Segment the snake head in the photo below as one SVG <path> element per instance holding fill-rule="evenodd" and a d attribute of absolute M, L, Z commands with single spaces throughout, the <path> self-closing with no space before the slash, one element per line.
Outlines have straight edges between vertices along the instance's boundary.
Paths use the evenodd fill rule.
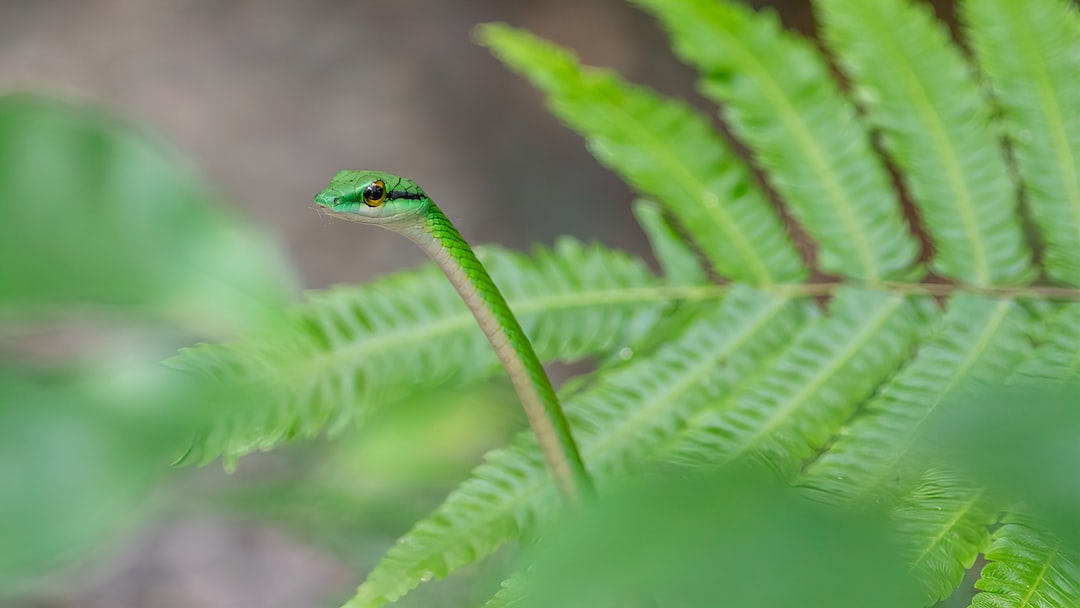
<path fill-rule="evenodd" d="M 328 186 L 315 196 L 315 201 L 326 214 L 352 221 L 374 224 L 391 224 L 419 217 L 430 204 L 430 199 L 418 185 L 411 180 L 382 172 L 342 170 L 335 175 Z"/>

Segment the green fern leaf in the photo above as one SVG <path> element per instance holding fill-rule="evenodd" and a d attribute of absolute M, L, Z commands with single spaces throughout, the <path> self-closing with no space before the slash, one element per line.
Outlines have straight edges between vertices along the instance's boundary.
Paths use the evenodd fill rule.
<path fill-rule="evenodd" d="M 336 431 L 374 406 L 401 398 L 409 392 L 447 382 L 462 383 L 495 374 L 499 364 L 479 328 L 453 288 L 433 265 L 420 270 L 394 275 L 361 287 L 341 287 L 310 295 L 307 303 L 296 310 L 290 327 L 280 334 L 229 346 L 204 346 L 187 350 L 169 362 L 176 367 L 240 383 L 271 387 L 278 400 L 256 410 L 225 417 L 190 453 L 187 460 L 204 461 L 225 453 L 230 459 L 258 449 L 269 449 L 292 438 L 313 436 L 327 425 Z M 538 249 L 533 258 L 497 249 L 483 249 L 481 257 L 511 304 L 543 360 L 574 360 L 619 349 L 650 327 L 671 297 L 641 263 L 627 255 L 565 239 L 553 251 Z"/>
<path fill-rule="evenodd" d="M 820 266 L 830 273 L 874 281 L 897 277 L 909 272 L 918 254 L 918 246 L 901 214 L 897 194 L 891 186 L 884 166 L 873 150 L 868 130 L 862 125 L 853 105 L 841 95 L 823 59 L 808 42 L 784 32 L 775 16 L 765 12 L 758 14 L 733 2 L 710 0 L 633 0 L 655 14 L 672 34 L 677 53 L 704 74 L 703 93 L 725 104 L 724 115 L 737 135 L 751 148 L 772 183 L 819 246 Z"/>
<path fill-rule="evenodd" d="M 1075 606 L 1080 595 L 1080 570 L 1076 557 L 1068 554 L 1055 537 L 1033 521 L 1023 516 L 1011 515 L 993 535 L 993 541 L 985 556 L 992 561 L 984 567 L 975 587 L 983 591 L 976 595 L 972 603 L 972 608 L 1059 608 L 1065 606 Z"/>
<path fill-rule="evenodd" d="M 1073 285 L 1080 285 L 1080 113 L 1080 84 L 1076 77 L 1080 70 L 1080 19 L 1074 3 L 1063 0 L 968 0 L 962 4 L 962 13 L 974 49 L 1002 110 L 1033 217 L 1046 243 L 1044 266 L 1050 277 Z"/>
<path fill-rule="evenodd" d="M 868 497 L 881 501 L 886 496 L 908 490 L 921 471 L 908 462 L 916 437 L 931 414 L 944 403 L 960 394 L 973 384 L 997 381 L 1004 377 L 1021 361 L 1029 357 L 1032 349 L 1028 335 L 1033 326 L 1030 313 L 1015 303 L 1007 300 L 995 300 L 962 294 L 952 298 L 942 322 L 929 342 L 921 346 L 913 361 L 882 387 L 855 420 L 840 432 L 830 449 L 811 465 L 799 483 L 806 486 L 826 500 L 845 501 Z"/>
<path fill-rule="evenodd" d="M 980 489 L 970 487 L 955 476 L 941 471 L 930 471 L 923 478 L 915 490 L 903 498 L 892 517 L 897 537 L 903 542 L 911 562 L 911 571 L 926 591 L 924 605 L 931 605 L 947 597 L 961 584 L 966 570 L 972 566 L 978 556 L 990 543 L 989 526 L 996 521 L 998 515 Z"/>
<path fill-rule="evenodd" d="M 719 406 L 700 413 L 672 448 L 680 461 L 720 463 L 748 454 L 763 456 L 769 464 L 790 473 L 798 470 L 804 460 L 814 455 L 873 390 L 909 357 L 929 313 L 926 300 L 912 300 L 902 296 L 851 288 L 842 290 L 831 301 L 828 315 L 805 327 L 788 349 L 771 364 L 758 370 L 757 380 Z"/>
<path fill-rule="evenodd" d="M 959 49 L 953 44 L 943 24 L 934 19 L 927 4 L 914 4 L 908 0 L 818 0 L 826 37 L 850 76 L 872 124 L 883 133 L 883 146 L 895 160 L 929 231 L 934 245 L 933 268 L 940 275 L 980 286 L 1019 283 L 1033 278 L 1031 254 L 1024 237 L 1018 206 L 1018 190 L 1010 176 L 1003 149 L 991 122 L 991 110 Z"/>
<path fill-rule="evenodd" d="M 571 53 L 521 31 L 491 23 L 478 29 L 478 36 L 507 66 L 525 75 L 547 95 L 553 112 L 585 137 L 593 154 L 637 189 L 664 205 L 681 223 L 720 274 L 753 285 L 798 281 L 807 275 L 801 257 L 763 192 L 756 186 L 750 172 L 712 128 L 707 119 L 682 103 L 665 99 L 645 89 L 629 86 L 608 71 L 583 69 Z"/>
<path fill-rule="evenodd" d="M 694 412 L 708 405 L 784 344 L 812 312 L 812 303 L 767 295 L 736 286 L 721 305 L 707 310 L 679 336 L 650 356 L 642 356 L 608 374 L 566 404 L 583 457 L 600 483 L 612 482 L 620 472 L 641 462 L 656 446 L 670 439 Z M 549 519 L 559 500 L 532 436 L 524 433 L 509 448 L 495 452 L 430 516 L 399 540 L 361 586 L 348 608 L 375 607 L 396 599 L 424 580 L 444 575 L 487 556 L 539 520 Z"/>

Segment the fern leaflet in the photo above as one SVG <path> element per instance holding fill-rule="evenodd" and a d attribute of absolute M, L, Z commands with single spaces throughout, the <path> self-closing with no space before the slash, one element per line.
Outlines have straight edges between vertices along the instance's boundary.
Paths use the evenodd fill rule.
<path fill-rule="evenodd" d="M 956 476 L 939 470 L 926 472 L 916 488 L 902 499 L 892 517 L 897 537 L 905 544 L 911 564 L 911 572 L 919 581 L 925 590 L 924 605 L 931 605 L 948 597 L 962 581 L 966 570 L 972 566 L 978 556 L 991 543 L 988 527 L 996 521 L 997 514 L 982 490 L 966 484 Z"/>
<path fill-rule="evenodd" d="M 1006 166 L 1004 154 L 990 118 L 991 110 L 978 87 L 970 67 L 950 39 L 944 27 L 929 14 L 929 5 L 914 5 L 909 0 L 818 0 L 817 4 L 824 19 L 826 36 L 852 78 L 872 124 L 883 133 L 883 145 L 899 166 L 934 244 L 933 268 L 943 276 L 981 286 L 1016 283 L 1032 278 L 1031 253 L 1024 239 L 1018 206 L 1018 191 Z"/>
<path fill-rule="evenodd" d="M 511 68 L 522 73 L 547 94 L 552 112 L 586 137 L 592 153 L 637 189 L 664 205 L 683 225 L 720 274 L 755 286 L 805 279 L 807 269 L 763 192 L 754 184 L 750 172 L 709 125 L 708 121 L 683 103 L 666 100 L 649 91 L 627 85 L 610 72 L 583 69 L 571 53 L 516 29 L 493 24 L 478 29 L 480 38 Z"/>
<path fill-rule="evenodd" d="M 759 369 L 756 381 L 746 383 L 741 391 L 696 417 L 672 447 L 682 462 L 724 462 L 746 454 L 754 454 L 790 474 L 829 440 L 837 429 L 885 377 L 907 359 L 927 315 L 925 304 L 901 296 L 856 289 L 844 289 L 832 300 L 828 315 L 803 328 L 788 349 L 767 366 Z"/>
<path fill-rule="evenodd" d="M 516 573 L 501 583 L 500 588 L 488 601 L 483 604 L 482 608 L 510 608 L 521 603 L 527 597 L 524 588 L 523 579 L 526 573 Z"/>
<path fill-rule="evenodd" d="M 1075 4 L 1064 0 L 968 0 L 961 5 L 969 36 L 992 89 L 1004 113 L 1004 119 L 1034 219 L 1046 243 L 1045 270 L 1053 279 L 1080 286 L 1080 119 L 1075 108 L 1080 108 L 1080 84 L 1075 77 L 1080 70 L 1080 19 Z"/>
<path fill-rule="evenodd" d="M 966 386 L 1005 377 L 1018 362 L 1030 356 L 1029 332 L 1033 329 L 1030 314 L 1014 302 L 1004 300 L 998 301 L 959 294 L 951 300 L 944 319 L 929 342 L 919 349 L 913 361 L 882 387 L 865 409 L 865 413 L 841 431 L 831 448 L 812 464 L 799 483 L 825 494 L 825 500 L 856 500 L 873 496 L 880 502 L 882 496 L 908 491 L 921 471 L 908 459 L 919 431 L 938 407 L 965 390 Z"/>
<path fill-rule="evenodd" d="M 909 232 L 884 167 L 872 149 L 868 130 L 862 125 L 852 104 L 843 98 L 830 76 L 824 60 L 806 41 L 784 32 L 772 14 L 757 14 L 743 6 L 724 0 L 633 0 L 655 14 L 670 31 L 678 54 L 702 72 L 704 94 L 725 104 L 724 115 L 737 135 L 750 147 L 791 210 L 818 244 L 820 267 L 831 273 L 872 281 L 894 278 L 908 273 L 918 254 L 918 245 Z"/>
<path fill-rule="evenodd" d="M 1075 605 L 1080 593 L 1080 568 L 1076 557 L 1068 554 L 1052 534 L 1029 518 L 1012 514 L 994 534 L 992 543 L 985 556 L 992 561 L 985 566 L 976 587 L 982 591 L 973 599 L 972 608 L 1055 608 Z"/>
<path fill-rule="evenodd" d="M 652 250 L 661 267 L 663 276 L 671 283 L 680 284 L 707 283 L 708 277 L 694 251 L 681 239 L 673 226 L 669 223 L 662 210 L 656 203 L 643 199 L 634 200 L 633 210 L 634 214 L 650 242 Z"/>
<path fill-rule="evenodd" d="M 1011 380 L 1013 384 L 1046 386 L 1047 382 L 1076 382 L 1080 377 L 1080 348 L 1076 348 L 1080 341 L 1080 303 L 1063 304 L 1045 317 L 1045 325 L 1041 332 L 1040 344 L 1034 355 L 1020 365 Z"/>

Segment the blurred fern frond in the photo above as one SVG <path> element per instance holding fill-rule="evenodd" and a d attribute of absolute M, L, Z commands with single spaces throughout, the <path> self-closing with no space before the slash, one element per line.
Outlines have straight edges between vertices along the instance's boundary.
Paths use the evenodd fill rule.
<path fill-rule="evenodd" d="M 396 274 L 360 287 L 343 286 L 312 294 L 293 311 L 288 327 L 258 338 L 225 345 L 202 345 L 179 353 L 169 364 L 195 373 L 210 374 L 229 382 L 268 385 L 275 399 L 258 410 L 246 410 L 234 417 L 226 415 L 189 453 L 187 459 L 201 462 L 223 454 L 232 459 L 254 450 L 267 450 L 294 438 L 315 436 L 323 427 L 340 430 L 376 405 L 396 400 L 423 388 L 465 383 L 493 375 L 499 363 L 467 308 L 436 267 L 430 265 L 415 271 Z M 538 248 L 532 257 L 495 248 L 481 249 L 480 256 L 506 295 L 542 358 L 571 361 L 619 350 L 645 331 L 672 296 L 641 262 L 627 255 L 563 238 L 554 249 Z"/>

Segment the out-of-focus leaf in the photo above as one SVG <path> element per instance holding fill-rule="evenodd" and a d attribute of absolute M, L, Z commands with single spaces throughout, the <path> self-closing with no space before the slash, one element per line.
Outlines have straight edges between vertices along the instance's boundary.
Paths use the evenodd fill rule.
<path fill-rule="evenodd" d="M 1045 387 L 998 387 L 953 405 L 933 419 L 924 439 L 927 449 L 943 455 L 976 479 L 989 487 L 1003 504 L 1022 505 L 1024 510 L 1049 522 L 1073 550 L 1080 552 L 1080 528 L 1075 517 L 1080 510 L 1080 477 L 1075 473 L 1080 453 L 1080 387 Z"/>
<path fill-rule="evenodd" d="M 226 400 L 238 408 L 244 399 L 233 391 L 192 383 L 188 377 L 165 367 L 134 362 L 125 357 L 70 370 L 41 373 L 17 373 L 0 367 L 0 595 L 18 590 L 19 583 L 66 564 L 122 531 L 130 531 L 155 483 L 164 476 L 171 462 L 183 451 L 198 427 L 205 421 L 208 405 Z"/>
<path fill-rule="evenodd" d="M 726 472 L 697 479 L 667 479 L 608 494 L 580 517 L 566 523 L 538 547 L 520 592 L 522 608 L 552 606 L 563 608 L 648 605 L 641 601 L 651 596 L 662 605 L 686 608 L 725 606 L 896 607 L 913 605 L 913 590 L 899 548 L 890 541 L 883 517 L 811 503 L 793 489 L 766 482 L 751 473 Z"/>
<path fill-rule="evenodd" d="M 261 235 L 223 215 L 193 177 L 179 168 L 177 160 L 160 146 L 133 129 L 87 107 L 19 93 L 0 98 L 0 312 L 24 313 L 81 303 L 128 306 L 155 317 L 164 317 L 201 330 L 240 329 L 271 317 L 280 310 L 293 283 L 277 249 Z"/>
<path fill-rule="evenodd" d="M 122 337 L 103 326 L 95 328 L 102 341 L 69 340 L 74 363 L 49 367 L 26 352 L 0 362 L 0 595 L 16 594 L 36 578 L 53 572 L 134 527 L 153 489 L 197 434 L 206 430 L 211 404 L 227 404 L 230 413 L 266 399 L 251 394 L 259 387 L 233 389 L 159 365 L 164 337 L 186 332 L 268 330 L 282 311 L 293 282 L 272 242 L 214 208 L 214 201 L 167 151 L 134 129 L 85 106 L 31 95 L 0 96 L 0 320 L 52 321 L 74 317 L 89 328 L 97 321 L 161 321 L 161 325 L 124 327 Z M 79 315 L 87 308 L 107 313 L 99 317 Z"/>

